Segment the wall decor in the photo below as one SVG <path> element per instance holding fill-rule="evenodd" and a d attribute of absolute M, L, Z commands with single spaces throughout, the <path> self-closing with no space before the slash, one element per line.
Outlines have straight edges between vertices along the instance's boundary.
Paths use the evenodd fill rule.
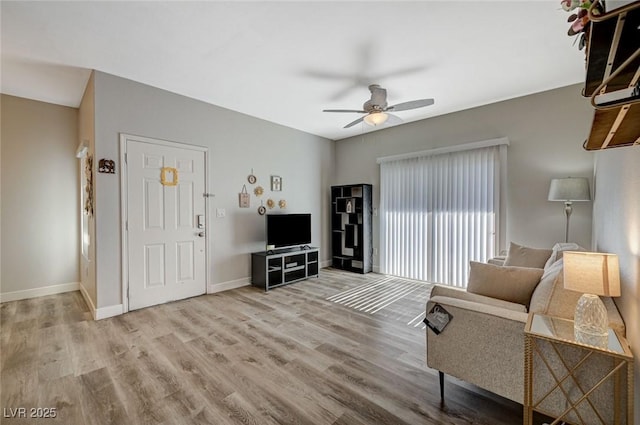
<path fill-rule="evenodd" d="M 85 189 L 86 193 L 85 200 L 84 211 L 88 216 L 93 216 L 93 155 L 87 155 L 86 157 L 84 174 L 85 172 Z"/>
<path fill-rule="evenodd" d="M 266 212 L 266 208 L 265 208 L 263 203 L 261 200 L 261 204 L 258 208 L 258 214 L 260 215 L 264 215 Z"/>
<path fill-rule="evenodd" d="M 162 167 L 161 170 L 161 184 L 164 186 L 176 186 L 178 183 L 178 170 L 173 167 Z M 171 180 L 166 179 L 168 174 Z"/>
<path fill-rule="evenodd" d="M 278 204 L 281 209 L 285 209 L 286 207 L 286 200 L 282 199 L 281 199 Z"/>
<path fill-rule="evenodd" d="M 100 173 L 104 173 L 115 174 L 115 164 L 114 160 L 104 159 L 104 158 L 99 160 L 99 164 L 98 171 Z"/>
<path fill-rule="evenodd" d="M 257 186 L 254 190 L 254 194 L 257 196 L 261 196 L 264 192 L 264 188 L 263 190 L 262 186 Z"/>
<path fill-rule="evenodd" d="M 252 168 L 251 170 L 251 174 L 248 175 L 247 179 L 250 184 L 254 184 L 257 182 L 257 178 L 254 174 L 254 172 Z"/>
<path fill-rule="evenodd" d="M 242 191 L 239 194 L 239 207 L 242 208 L 249 208 L 250 206 L 250 195 L 247 190 L 246 185 L 243 185 Z"/>
<path fill-rule="evenodd" d="M 282 179 L 280 176 L 272 175 L 271 178 L 271 191 L 281 191 L 282 189 Z"/>
<path fill-rule="evenodd" d="M 275 203 L 272 199 L 268 199 L 267 202 L 267 206 L 269 209 L 273 209 L 275 207 Z"/>

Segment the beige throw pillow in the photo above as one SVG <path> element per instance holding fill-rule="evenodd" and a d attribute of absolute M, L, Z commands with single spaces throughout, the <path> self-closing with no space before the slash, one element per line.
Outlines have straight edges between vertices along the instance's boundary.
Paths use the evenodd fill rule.
<path fill-rule="evenodd" d="M 504 263 L 504 266 L 511 266 L 533 268 L 544 268 L 545 264 L 553 252 L 551 249 L 539 249 L 522 246 L 511 242 L 509 248 L 507 256 Z"/>
<path fill-rule="evenodd" d="M 499 266 L 471 261 L 469 279 L 467 289 L 468 292 L 491 297 L 528 306 L 532 295 L 543 274 L 543 270 L 539 268 L 531 268 L 507 266 Z"/>
<path fill-rule="evenodd" d="M 545 270 L 549 269 L 550 267 L 563 258 L 563 251 L 585 251 L 585 249 L 575 243 L 557 243 L 552 247 L 552 252 L 545 265 Z"/>

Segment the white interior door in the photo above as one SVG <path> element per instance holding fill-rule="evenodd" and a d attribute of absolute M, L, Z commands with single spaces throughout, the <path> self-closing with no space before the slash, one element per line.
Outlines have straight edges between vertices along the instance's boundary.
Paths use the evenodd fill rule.
<path fill-rule="evenodd" d="M 203 294 L 206 290 L 205 197 L 205 155 L 204 151 L 126 139 L 127 183 L 127 222 L 129 310 L 136 309 Z"/>

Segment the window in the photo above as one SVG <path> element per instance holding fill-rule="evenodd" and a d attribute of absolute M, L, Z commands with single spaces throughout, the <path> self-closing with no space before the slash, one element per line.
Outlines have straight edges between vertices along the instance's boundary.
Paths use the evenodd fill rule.
<path fill-rule="evenodd" d="M 412 155 L 378 159 L 381 165 L 380 234 L 381 273 L 463 287 L 467 286 L 469 261 L 485 261 L 495 255 L 500 243 L 501 187 L 505 180 L 502 175 L 506 169 L 506 139 L 467 145 L 467 150 L 436 150 Z"/>

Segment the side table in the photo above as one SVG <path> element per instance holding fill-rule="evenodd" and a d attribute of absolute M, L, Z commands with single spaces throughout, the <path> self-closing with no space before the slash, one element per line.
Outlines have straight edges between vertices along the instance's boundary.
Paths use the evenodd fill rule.
<path fill-rule="evenodd" d="M 531 425 L 534 410 L 550 416 L 541 406 L 551 393 L 559 391 L 564 397 L 567 408 L 549 425 L 555 425 L 568 420 L 568 416 L 573 412 L 573 418 L 579 420 L 581 424 L 608 424 L 596 405 L 588 398 L 607 381 L 613 379 L 613 423 L 633 425 L 633 357 L 628 344 L 624 337 L 611 328 L 605 346 L 600 347 L 579 342 L 574 335 L 573 320 L 530 313 L 525 328 L 525 377 L 524 400 L 524 425 Z M 610 366 L 607 370 L 597 370 L 599 380 L 594 384 L 587 385 L 579 379 L 579 372 L 586 372 L 580 368 L 587 368 L 589 359 L 597 356 L 604 356 L 609 360 L 605 363 Z M 551 388 L 537 388 L 534 381 L 541 371 L 533 371 L 534 359 L 536 355 L 552 378 Z M 580 403 L 588 403 L 592 413 L 587 417 L 578 410 Z M 625 373 L 626 373 L 626 408 L 621 407 L 622 401 L 621 392 Z M 579 353 L 579 360 L 570 362 L 564 357 L 568 350 L 574 354 Z M 579 397 L 570 397 L 567 387 L 580 391 Z M 534 386 L 540 394 L 534 394 Z M 563 372 L 558 372 L 558 365 Z"/>

